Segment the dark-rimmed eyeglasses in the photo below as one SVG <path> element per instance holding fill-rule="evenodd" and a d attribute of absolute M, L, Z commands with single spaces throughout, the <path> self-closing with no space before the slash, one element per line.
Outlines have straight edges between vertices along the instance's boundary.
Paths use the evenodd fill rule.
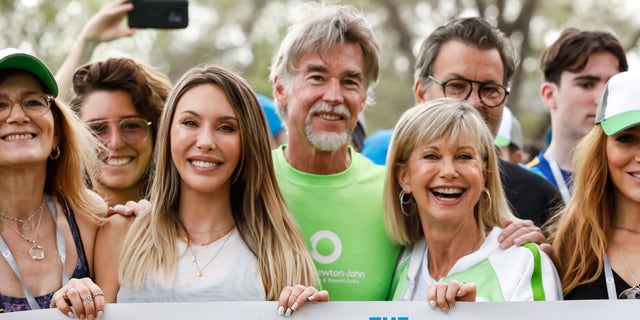
<path fill-rule="evenodd" d="M 632 287 L 625 290 L 619 295 L 619 299 L 640 299 L 640 284 L 637 285 Z"/>
<path fill-rule="evenodd" d="M 467 100 L 473 91 L 473 84 L 478 83 L 477 90 L 481 102 L 486 106 L 490 108 L 498 106 L 504 102 L 510 90 L 500 84 L 487 82 L 482 82 L 461 78 L 455 78 L 443 82 L 430 75 L 427 77 L 442 87 L 444 95 L 447 97 L 460 100 Z"/>
<path fill-rule="evenodd" d="M 42 93 L 27 93 L 22 95 L 17 99 L 13 100 L 5 96 L 0 96 L 0 119 L 7 119 L 11 113 L 13 108 L 16 104 L 20 105 L 24 113 L 29 117 L 38 117 L 44 115 L 50 108 L 53 96 Z"/>
<path fill-rule="evenodd" d="M 106 144 L 112 138 L 113 123 L 117 124 L 117 126 L 120 138 L 127 143 L 135 144 L 145 141 L 150 135 L 150 127 L 152 123 L 144 119 L 138 118 L 125 118 L 123 119 L 118 119 L 98 120 L 87 122 L 87 124 L 93 133 L 101 142 Z"/>

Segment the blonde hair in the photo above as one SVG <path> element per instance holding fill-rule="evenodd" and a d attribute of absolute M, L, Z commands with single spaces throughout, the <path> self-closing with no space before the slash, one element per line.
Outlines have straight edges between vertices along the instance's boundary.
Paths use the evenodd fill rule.
<path fill-rule="evenodd" d="M 257 258 L 268 300 L 277 300 L 280 292 L 287 285 L 301 284 L 317 286 L 319 282 L 315 268 L 297 225 L 288 211 L 277 184 L 272 162 L 266 120 L 255 95 L 246 81 L 228 69 L 216 66 L 198 66 L 185 73 L 169 96 L 160 121 L 159 134 L 155 151 L 155 174 L 151 189 L 151 211 L 136 220 L 125 240 L 119 272 L 119 277 L 122 285 L 139 287 L 150 273 L 156 273 L 166 286 L 172 286 L 178 257 L 175 241 L 181 232 L 186 232 L 178 214 L 181 178 L 171 157 L 170 144 L 170 129 L 177 103 L 185 92 L 198 85 L 207 84 L 216 86 L 224 91 L 238 118 L 241 146 L 241 158 L 232 176 L 231 196 L 230 201 L 236 226 L 243 239 Z"/>
<path fill-rule="evenodd" d="M 53 115 L 55 130 L 58 141 L 57 151 L 52 150 L 53 154 L 59 152 L 59 157 L 48 159 L 46 173 L 45 187 L 44 191 L 48 194 L 59 194 L 67 201 L 75 216 L 93 224 L 101 225 L 105 221 L 102 216 L 106 207 L 104 202 L 97 202 L 95 194 L 88 188 L 88 183 L 94 184 L 99 173 L 100 167 L 95 147 L 100 145 L 91 133 L 89 129 L 67 105 L 58 99 L 52 99 L 51 111 Z"/>
<path fill-rule="evenodd" d="M 486 231 L 496 226 L 501 226 L 504 219 L 514 218 L 505 197 L 500 178 L 497 159 L 493 143 L 494 139 L 486 124 L 476 109 L 465 102 L 446 98 L 442 98 L 414 106 L 402 114 L 396 126 L 392 136 L 387 157 L 387 168 L 384 194 L 385 222 L 390 237 L 395 241 L 403 245 L 410 245 L 420 238 L 424 236 L 419 215 L 414 212 L 408 216 L 403 213 L 399 199 L 401 188 L 397 180 L 399 169 L 406 164 L 413 150 L 423 144 L 442 138 L 448 139 L 448 143 L 453 144 L 462 140 L 475 137 L 485 168 L 486 181 L 485 186 L 490 195 L 489 197 L 485 192 L 476 206 L 474 215 L 482 236 L 486 237 Z"/>
<path fill-rule="evenodd" d="M 548 226 L 553 249 L 552 257 L 558 270 L 565 295 L 577 286 L 595 281 L 603 273 L 604 255 L 608 246 L 608 236 L 611 232 L 614 213 L 614 204 L 612 194 L 615 194 L 615 188 L 609 176 L 606 152 L 606 143 L 607 137 L 600 126 L 596 125 L 578 144 L 574 156 L 576 170 L 574 174 L 573 195 L 568 205 L 557 213 L 552 219 L 553 223 Z"/>

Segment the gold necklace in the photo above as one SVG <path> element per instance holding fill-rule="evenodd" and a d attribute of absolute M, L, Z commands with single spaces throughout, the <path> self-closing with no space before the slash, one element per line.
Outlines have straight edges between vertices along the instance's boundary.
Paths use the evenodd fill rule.
<path fill-rule="evenodd" d="M 0 219 L 3 222 L 26 241 L 31 243 L 32 245 L 28 252 L 33 260 L 41 260 L 45 258 L 45 253 L 43 247 L 37 244 L 37 239 L 39 232 L 40 225 L 43 211 L 41 206 L 39 210 L 39 216 L 34 238 L 33 240 L 24 235 L 15 227 L 3 219 Z"/>
<path fill-rule="evenodd" d="M 203 276 L 203 270 L 207 268 L 219 254 L 222 250 L 231 236 L 227 236 L 221 246 L 207 262 L 203 267 L 199 266 L 197 259 L 198 250 L 195 250 L 194 245 L 192 245 L 192 241 L 189 239 L 187 239 L 187 247 L 190 253 L 191 257 L 191 261 L 195 266 L 197 271 L 195 276 L 199 278 Z M 234 228 L 233 226 L 226 231 L 220 232 L 218 237 L 212 241 L 205 245 L 207 245 L 219 240 L 226 235 L 229 235 Z M 203 245 L 194 244 L 199 247 L 202 247 Z"/>
<path fill-rule="evenodd" d="M 43 196 L 43 199 L 38 209 L 37 209 L 26 219 L 21 219 L 6 215 L 4 212 L 0 211 L 0 217 L 4 219 L 12 220 L 13 221 L 22 223 L 22 229 L 25 231 L 29 231 L 30 227 L 29 223 L 38 213 L 42 212 L 43 207 L 45 200 Z"/>

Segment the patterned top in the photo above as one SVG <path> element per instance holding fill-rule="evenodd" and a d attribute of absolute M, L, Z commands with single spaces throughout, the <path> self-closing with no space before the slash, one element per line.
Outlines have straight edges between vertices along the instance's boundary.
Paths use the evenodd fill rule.
<path fill-rule="evenodd" d="M 78 257 L 77 263 L 71 278 L 84 278 L 90 276 L 89 268 L 83 247 L 79 230 L 73 213 L 66 202 L 62 197 L 58 197 L 59 200 L 63 207 L 64 215 L 68 221 L 72 234 Z M 31 310 L 31 309 L 25 297 L 12 297 L 0 294 L 0 300 L 4 308 L 5 312 L 10 312 Z M 35 299 L 41 308 L 49 308 L 53 292 L 44 295 L 35 297 Z"/>

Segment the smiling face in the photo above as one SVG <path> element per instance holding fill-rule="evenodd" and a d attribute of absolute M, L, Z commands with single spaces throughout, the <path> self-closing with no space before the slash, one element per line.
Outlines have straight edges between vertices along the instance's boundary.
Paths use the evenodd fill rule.
<path fill-rule="evenodd" d="M 480 149 L 473 143 L 479 139 L 471 137 L 461 137 L 455 140 L 447 137 L 423 144 L 419 144 L 411 153 L 407 162 L 398 169 L 398 181 L 402 189 L 407 193 L 411 193 L 415 199 L 420 217 L 423 222 L 434 225 L 458 225 L 462 223 L 474 223 L 474 209 L 485 186 L 484 164 Z"/>
<path fill-rule="evenodd" d="M 287 120 L 290 144 L 299 143 L 308 144 L 321 151 L 334 151 L 349 144 L 351 133 L 356 126 L 358 115 L 363 110 L 366 100 L 366 88 L 364 76 L 364 60 L 362 51 L 359 45 L 351 43 L 335 45 L 321 55 L 314 51 L 302 57 L 296 67 L 296 71 L 289 83 L 284 83 L 285 79 L 275 78 L 275 94 L 280 104 L 286 106 Z"/>
<path fill-rule="evenodd" d="M 15 166 L 30 165 L 36 163 L 46 166 L 48 156 L 57 145 L 54 126 L 54 118 L 51 110 L 47 110 L 42 116 L 28 117 L 16 102 L 12 107 L 11 112 L 5 119 L 0 119 L 0 166 Z M 12 101 L 16 101 L 26 93 L 43 93 L 44 89 L 38 79 L 29 73 L 20 71 L 12 73 L 4 78 L 0 84 L 0 95 Z"/>
<path fill-rule="evenodd" d="M 178 101 L 170 129 L 171 155 L 181 178 L 181 188 L 183 192 L 189 190 L 202 193 L 223 192 L 230 193 L 231 178 L 239 162 L 241 154 L 241 142 L 239 124 L 236 114 L 225 94 L 220 88 L 212 84 L 201 84 L 186 91 Z"/>
<path fill-rule="evenodd" d="M 626 130 L 616 135 L 607 137 L 606 144 L 606 152 L 609 171 L 609 175 L 616 190 L 616 204 L 621 208 L 629 207 L 634 208 L 640 204 L 640 125 L 636 127 Z"/>
<path fill-rule="evenodd" d="M 152 156 L 153 141 L 151 137 L 139 142 L 128 142 L 123 139 L 118 130 L 118 120 L 136 117 L 141 117 L 133 105 L 131 98 L 128 93 L 119 90 L 115 91 L 97 90 L 87 95 L 83 102 L 80 112 L 81 119 L 86 123 L 103 120 L 115 120 L 108 123 L 110 134 L 108 140 L 102 142 L 109 151 L 100 155 L 102 171 L 98 181 L 104 188 L 117 190 L 141 187 L 143 183 L 141 179 L 148 167 Z"/>

